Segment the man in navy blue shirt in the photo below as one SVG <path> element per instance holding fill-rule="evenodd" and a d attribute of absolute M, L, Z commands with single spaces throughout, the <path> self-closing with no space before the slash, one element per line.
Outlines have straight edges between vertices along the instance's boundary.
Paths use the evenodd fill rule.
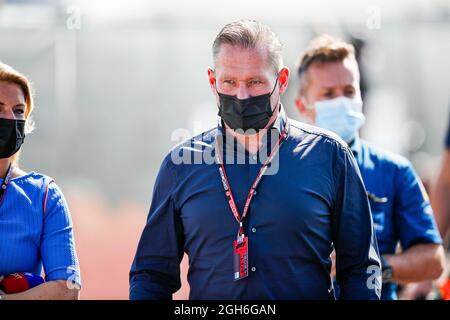
<path fill-rule="evenodd" d="M 189 257 L 189 269 L 190 299 L 335 299 L 330 275 L 331 265 L 330 253 L 335 249 L 337 258 L 337 279 L 340 286 L 342 299 L 379 299 L 381 287 L 381 267 L 366 193 L 353 154 L 338 136 L 320 129 L 288 119 L 279 99 L 287 88 L 289 71 L 283 64 L 280 41 L 268 27 L 258 22 L 244 20 L 228 24 L 220 31 L 213 44 L 214 69 L 208 69 L 210 86 L 217 100 L 220 118 L 216 127 L 178 145 L 165 157 L 156 180 L 151 207 L 130 272 L 130 299 L 169 299 L 180 287 L 180 263 L 185 251 Z"/>
<path fill-rule="evenodd" d="M 365 118 L 362 112 L 362 103 L 359 80 L 359 72 L 353 46 L 333 37 L 324 35 L 312 40 L 309 46 L 299 59 L 298 70 L 300 88 L 295 102 L 305 121 L 337 133 L 350 147 L 355 156 L 360 169 L 370 203 L 379 250 L 382 255 L 383 277 L 382 299 L 396 299 L 396 283 L 409 283 L 437 278 L 442 273 L 444 262 L 444 255 L 440 236 L 433 217 L 433 212 L 426 192 L 420 180 L 409 161 L 400 156 L 378 148 L 359 138 L 358 130 L 364 124 Z M 398 242 L 401 246 L 401 253 L 396 252 Z"/>

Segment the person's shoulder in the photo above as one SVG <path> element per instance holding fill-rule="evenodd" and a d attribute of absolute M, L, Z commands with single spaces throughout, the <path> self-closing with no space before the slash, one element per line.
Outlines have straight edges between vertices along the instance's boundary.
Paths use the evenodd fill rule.
<path fill-rule="evenodd" d="M 165 156 L 163 161 L 163 165 L 176 165 L 182 163 L 191 164 L 195 157 L 202 157 L 202 154 L 206 152 L 211 153 L 215 146 L 216 137 L 218 130 L 217 126 L 201 133 L 191 137 L 183 140 L 173 147 L 170 150 Z"/>
<path fill-rule="evenodd" d="M 411 162 L 405 157 L 399 154 L 381 147 L 377 145 L 367 141 L 363 139 L 361 139 L 362 146 L 368 153 L 372 159 L 376 159 L 377 161 L 386 165 L 402 169 L 413 167 L 412 166 Z"/>
<path fill-rule="evenodd" d="M 335 133 L 325 129 L 299 121 L 291 119 L 289 119 L 290 131 L 290 135 L 294 140 L 298 140 L 300 142 L 312 142 L 317 143 L 319 142 L 326 145 L 335 145 L 344 149 L 348 149 L 348 145 Z"/>
<path fill-rule="evenodd" d="M 201 133 L 183 140 L 173 147 L 170 152 L 175 151 L 183 150 L 186 149 L 190 150 L 190 148 L 197 146 L 205 147 L 206 146 L 214 145 L 215 139 L 215 137 L 217 133 L 217 127 L 214 127 Z"/>
<path fill-rule="evenodd" d="M 55 182 L 53 178 L 45 174 L 39 172 L 33 171 L 26 172 L 22 170 L 18 171 L 16 170 L 18 175 L 14 177 L 11 181 L 15 186 L 16 188 L 20 189 L 22 194 L 27 195 L 27 197 L 42 197 L 48 194 L 58 198 L 63 196 L 62 192 L 59 187 Z"/>
<path fill-rule="evenodd" d="M 48 184 L 54 181 L 54 179 L 47 175 L 39 172 L 33 171 L 31 171 L 27 172 L 21 169 L 17 168 L 16 167 L 15 172 L 15 173 L 12 180 L 13 181 L 17 183 L 27 184 L 40 187 L 40 186 Z"/>

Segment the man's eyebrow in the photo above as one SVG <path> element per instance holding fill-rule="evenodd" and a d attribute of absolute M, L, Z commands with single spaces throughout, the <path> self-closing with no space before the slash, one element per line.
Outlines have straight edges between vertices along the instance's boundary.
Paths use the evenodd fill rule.
<path fill-rule="evenodd" d="M 266 81 L 266 78 L 265 77 L 260 75 L 255 75 L 257 76 L 252 76 L 247 78 L 247 80 L 259 80 Z"/>
<path fill-rule="evenodd" d="M 233 79 L 237 77 L 226 74 L 224 74 L 220 76 L 219 79 Z"/>
<path fill-rule="evenodd" d="M 221 76 L 220 75 L 219 79 L 231 79 L 235 80 L 242 81 L 259 80 L 266 81 L 266 79 L 263 75 L 259 75 L 249 76 L 242 79 L 239 79 L 238 77 L 225 74 Z"/>

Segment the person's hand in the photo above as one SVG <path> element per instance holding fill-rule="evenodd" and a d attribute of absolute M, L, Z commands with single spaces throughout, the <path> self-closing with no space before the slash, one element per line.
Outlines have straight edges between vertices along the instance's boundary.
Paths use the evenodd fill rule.
<path fill-rule="evenodd" d="M 405 286 L 403 290 L 400 298 L 403 300 L 427 300 L 431 299 L 431 295 L 433 290 L 433 282 L 431 281 L 422 281 L 424 282 L 415 283 L 411 283 Z"/>

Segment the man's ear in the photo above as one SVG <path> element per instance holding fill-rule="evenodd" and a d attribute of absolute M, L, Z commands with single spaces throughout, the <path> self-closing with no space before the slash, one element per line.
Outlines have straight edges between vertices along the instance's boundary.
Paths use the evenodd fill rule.
<path fill-rule="evenodd" d="M 212 68 L 208 68 L 208 78 L 210 86 L 214 94 L 216 91 L 216 82 L 215 73 L 213 69 Z"/>
<path fill-rule="evenodd" d="M 287 67 L 283 67 L 279 72 L 278 75 L 278 79 L 280 87 L 279 91 L 281 96 L 286 90 L 288 86 L 289 78 L 289 70 Z"/>
<path fill-rule="evenodd" d="M 298 110 L 301 114 L 305 113 L 306 109 L 305 105 L 302 98 L 299 96 L 298 95 L 295 99 L 295 104 Z"/>
<path fill-rule="evenodd" d="M 311 108 L 306 105 L 308 102 L 303 98 L 299 95 L 295 98 L 295 104 L 300 114 L 301 120 L 302 121 L 311 124 L 315 125 L 316 115 L 315 107 Z"/>

